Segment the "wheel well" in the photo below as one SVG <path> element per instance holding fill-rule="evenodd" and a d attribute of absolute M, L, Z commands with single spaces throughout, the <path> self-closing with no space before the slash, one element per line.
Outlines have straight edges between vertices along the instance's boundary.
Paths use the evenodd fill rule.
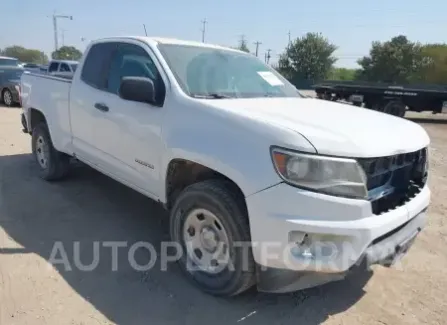
<path fill-rule="evenodd" d="M 169 211 L 174 204 L 177 197 L 183 189 L 192 184 L 211 179 L 220 179 L 225 182 L 229 190 L 234 194 L 236 199 L 242 202 L 246 212 L 246 206 L 245 197 L 239 186 L 229 178 L 222 174 L 214 170 L 200 164 L 191 161 L 180 159 L 175 159 L 170 162 L 167 170 L 166 185 L 166 198 L 167 200 L 166 207 Z"/>
<path fill-rule="evenodd" d="M 46 123 L 46 121 L 45 117 L 42 112 L 38 111 L 40 110 L 35 109 L 31 108 L 33 109 L 30 109 L 30 122 L 29 131 L 31 132 L 33 127 L 38 124 L 42 122 Z"/>

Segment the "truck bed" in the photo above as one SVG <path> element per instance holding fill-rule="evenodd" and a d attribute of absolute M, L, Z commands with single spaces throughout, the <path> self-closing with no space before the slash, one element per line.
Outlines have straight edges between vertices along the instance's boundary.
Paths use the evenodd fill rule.
<path fill-rule="evenodd" d="M 71 139 L 71 135 L 69 109 L 69 96 L 71 84 L 71 78 L 65 78 L 42 74 L 24 73 L 21 78 L 21 94 L 23 113 L 28 126 L 32 116 L 33 109 L 37 109 L 44 113 L 50 130 L 59 135 L 53 138 L 53 146 L 60 151 L 70 145 Z"/>

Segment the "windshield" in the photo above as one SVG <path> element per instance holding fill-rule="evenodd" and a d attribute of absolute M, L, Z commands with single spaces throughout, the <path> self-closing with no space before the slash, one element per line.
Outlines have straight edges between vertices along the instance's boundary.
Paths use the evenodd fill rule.
<path fill-rule="evenodd" d="M 204 98 L 244 98 L 267 97 L 301 97 L 296 88 L 272 68 L 251 55 L 229 50 L 206 47 L 172 44 L 158 44 L 159 48 L 180 85 L 187 94 L 193 97 Z"/>
<path fill-rule="evenodd" d="M 79 64 L 70 64 L 72 71 L 75 72 L 78 65 Z"/>
<path fill-rule="evenodd" d="M 17 66 L 19 65 L 19 61 L 17 59 L 9 58 L 0 58 L 0 66 Z"/>

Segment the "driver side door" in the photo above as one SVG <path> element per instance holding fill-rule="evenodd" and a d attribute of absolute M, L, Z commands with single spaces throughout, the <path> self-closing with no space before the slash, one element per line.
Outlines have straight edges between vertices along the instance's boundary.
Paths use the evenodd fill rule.
<path fill-rule="evenodd" d="M 95 142 L 102 156 L 101 160 L 108 165 L 107 169 L 113 170 L 118 178 L 122 179 L 141 189 L 155 198 L 159 196 L 158 187 L 160 176 L 160 164 L 162 148 L 161 130 L 164 107 L 154 106 L 149 104 L 121 99 L 119 95 L 119 89 L 122 78 L 128 76 L 143 77 L 151 79 L 157 87 L 164 87 L 164 83 L 154 63 L 155 57 L 151 56 L 146 49 L 136 43 L 119 43 L 111 58 L 104 95 L 102 97 L 102 102 L 98 104 L 108 108 L 95 125 L 97 135 Z"/>

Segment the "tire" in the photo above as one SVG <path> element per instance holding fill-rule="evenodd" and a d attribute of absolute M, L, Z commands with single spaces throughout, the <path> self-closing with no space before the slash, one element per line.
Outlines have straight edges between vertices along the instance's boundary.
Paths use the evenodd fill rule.
<path fill-rule="evenodd" d="M 383 111 L 384 112 L 388 114 L 400 117 L 404 117 L 405 113 L 405 106 L 402 102 L 398 101 L 390 101 L 384 106 Z"/>
<path fill-rule="evenodd" d="M 70 161 L 69 156 L 56 150 L 53 146 L 51 138 L 46 123 L 40 123 L 33 128 L 32 133 L 32 152 L 39 169 L 39 176 L 45 180 L 50 181 L 61 179 L 68 173 Z"/>
<path fill-rule="evenodd" d="M 13 97 L 11 91 L 8 89 L 4 89 L 2 93 L 2 100 L 6 107 L 12 107 L 14 104 Z"/>
<path fill-rule="evenodd" d="M 178 262 L 181 269 L 191 281 L 204 292 L 217 296 L 232 296 L 242 293 L 255 284 L 255 264 L 250 246 L 246 245 L 235 246 L 235 243 L 241 242 L 247 244 L 251 243 L 247 212 L 243 202 L 230 191 L 227 182 L 219 180 L 209 180 L 191 185 L 181 192 L 176 201 L 170 215 L 170 229 L 171 239 L 182 246 L 182 256 Z M 220 266 L 217 273 L 200 268 L 194 261 L 198 259 L 196 250 L 187 249 L 187 242 L 185 228 L 190 233 L 188 226 L 190 218 L 199 218 L 200 214 L 195 215 L 195 211 L 205 211 L 204 221 L 195 221 L 199 224 L 194 229 L 194 236 L 200 237 L 200 241 L 203 242 L 205 225 L 209 222 L 207 212 L 213 214 L 217 219 L 218 224 L 214 223 L 219 239 L 225 237 L 216 229 L 222 227 L 228 241 L 228 247 L 221 250 L 228 253 L 230 264 Z M 205 260 L 206 249 L 202 248 L 203 255 L 199 254 Z M 223 238 L 219 243 L 225 242 Z"/>

